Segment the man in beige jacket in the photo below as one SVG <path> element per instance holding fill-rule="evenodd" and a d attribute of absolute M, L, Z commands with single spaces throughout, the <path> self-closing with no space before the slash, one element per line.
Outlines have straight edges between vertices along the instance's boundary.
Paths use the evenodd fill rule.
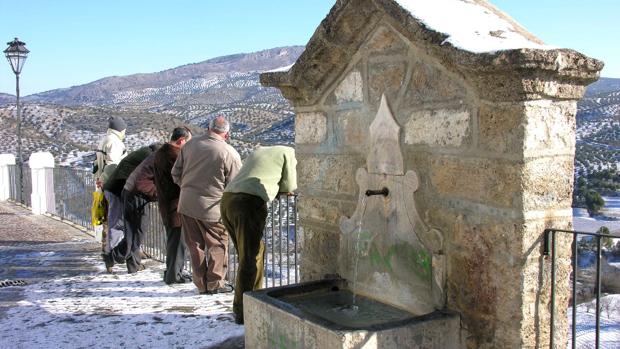
<path fill-rule="evenodd" d="M 201 294 L 223 293 L 232 291 L 232 287 L 225 282 L 228 260 L 228 246 L 229 238 L 228 233 L 221 222 L 220 209 L 220 201 L 226 186 L 238 172 L 241 166 L 240 156 L 236 150 L 225 141 L 229 138 L 230 126 L 227 120 L 221 116 L 213 119 L 210 123 L 207 135 L 192 138 L 182 149 L 172 169 L 172 177 L 174 181 L 180 188 L 180 196 L 178 206 L 186 245 L 190 253 L 193 271 L 193 281 Z"/>
<path fill-rule="evenodd" d="M 98 190 L 103 190 L 107 203 L 107 220 L 104 226 L 102 238 L 102 256 L 106 265 L 106 270 L 111 273 L 112 267 L 109 257 L 111 251 L 123 236 L 123 222 L 122 215 L 123 203 L 119 195 L 104 189 L 105 185 L 117 166 L 126 155 L 126 150 L 123 141 L 124 140 L 127 126 L 124 120 L 116 115 L 108 119 L 108 128 L 106 134 L 99 143 L 96 152 L 96 159 L 93 168 L 94 179 Z"/>

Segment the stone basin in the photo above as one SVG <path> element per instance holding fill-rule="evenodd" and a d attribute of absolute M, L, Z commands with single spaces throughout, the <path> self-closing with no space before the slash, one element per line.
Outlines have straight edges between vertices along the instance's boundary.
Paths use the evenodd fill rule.
<path fill-rule="evenodd" d="M 344 279 L 327 279 L 316 281 L 267 289 L 246 293 L 244 297 L 245 343 L 247 348 L 418 348 L 460 348 L 460 319 L 457 313 L 439 310 L 423 315 L 416 315 L 390 305 L 359 295 L 355 295 L 355 307 L 351 307 L 354 294 Z"/>

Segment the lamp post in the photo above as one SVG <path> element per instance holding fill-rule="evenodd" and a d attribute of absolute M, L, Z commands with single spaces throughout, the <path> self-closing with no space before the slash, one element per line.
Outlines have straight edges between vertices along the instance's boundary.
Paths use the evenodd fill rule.
<path fill-rule="evenodd" d="M 18 145 L 19 176 L 19 184 L 20 202 L 23 202 L 23 161 L 22 154 L 21 123 L 21 112 L 19 98 L 20 98 L 19 87 L 19 75 L 21 71 L 29 52 L 29 50 L 25 47 L 25 43 L 16 38 L 12 41 L 6 44 L 10 46 L 4 50 L 5 55 L 10 64 L 13 71 L 16 77 L 16 108 L 18 123 L 17 131 Z"/>

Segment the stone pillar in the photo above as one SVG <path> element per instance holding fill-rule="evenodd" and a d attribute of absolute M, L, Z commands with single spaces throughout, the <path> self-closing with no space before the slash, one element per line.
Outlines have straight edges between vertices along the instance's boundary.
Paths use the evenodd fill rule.
<path fill-rule="evenodd" d="M 349 277 L 350 264 L 338 262 L 346 239 L 335 224 L 340 216 L 351 217 L 359 192 L 354 181 L 357 170 L 366 166 L 364 159 L 373 150 L 368 141 L 372 118 L 376 113 L 381 95 L 385 95 L 403 135 L 401 143 L 405 171 L 414 170 L 419 178 L 418 190 L 404 193 L 414 200 L 423 221 L 427 226 L 444 233 L 446 265 L 446 308 L 460 313 L 463 337 L 467 348 L 542 348 L 550 346 L 550 260 L 543 255 L 543 233 L 546 228 L 570 229 L 575 146 L 576 104 L 582 97 L 588 84 L 596 80 L 603 66 L 601 62 L 568 49 L 515 49 L 477 54 L 446 44 L 446 37 L 419 23 L 394 1 L 384 0 L 339 1 L 317 30 L 300 58 L 289 71 L 261 74 L 261 84 L 280 89 L 296 110 L 296 149 L 300 190 L 299 215 L 303 229 L 301 271 L 303 280 L 318 279 L 329 273 Z M 570 240 L 562 238 L 557 244 L 555 334 L 556 347 L 565 347 L 567 335 L 566 305 L 569 299 L 570 261 Z M 398 256 L 388 250 L 362 271 L 382 280 L 381 267 L 388 270 Z M 395 297 L 376 292 L 372 298 L 391 304 Z M 533 39 L 530 33 L 520 32 L 525 39 Z"/>
<path fill-rule="evenodd" d="M 12 154 L 0 154 L 0 201 L 7 201 L 10 197 L 10 190 L 11 184 L 9 174 L 9 165 L 14 165 L 16 164 L 15 160 L 15 156 Z"/>
<path fill-rule="evenodd" d="M 55 201 L 53 177 L 54 159 L 53 155 L 48 152 L 36 152 L 31 155 L 29 159 L 29 165 L 31 169 L 32 181 L 31 205 L 33 214 L 43 214 L 49 212 L 55 212 Z"/>

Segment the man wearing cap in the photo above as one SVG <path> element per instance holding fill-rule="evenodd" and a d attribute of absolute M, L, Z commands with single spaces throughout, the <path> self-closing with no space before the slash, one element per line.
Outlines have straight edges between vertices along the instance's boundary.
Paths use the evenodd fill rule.
<path fill-rule="evenodd" d="M 106 135 L 100 142 L 96 151 L 96 159 L 93 170 L 96 185 L 101 191 L 116 167 L 125 156 L 126 150 L 123 141 L 125 137 L 126 128 L 126 124 L 122 118 L 118 117 L 110 117 L 108 120 L 108 127 Z M 107 191 L 103 191 L 108 204 L 108 208 L 107 221 L 105 225 L 102 247 L 105 261 L 105 255 L 110 253 L 112 248 L 111 241 L 112 236 L 111 229 L 117 229 L 117 222 L 120 220 L 122 226 L 122 209 L 123 205 L 121 201 L 120 196 L 116 196 Z M 122 227 L 119 232 L 122 236 Z"/>
<path fill-rule="evenodd" d="M 228 234 L 220 220 L 220 201 L 225 187 L 234 177 L 241 166 L 240 156 L 234 148 L 225 142 L 229 137 L 230 124 L 226 119 L 220 116 L 211 120 L 207 134 L 192 138 L 181 150 L 171 172 L 172 178 L 180 187 L 180 196 L 178 205 L 185 242 L 190 253 L 193 270 L 192 279 L 200 294 L 209 294 L 231 292 L 233 288 L 225 282 L 228 264 Z"/>
<path fill-rule="evenodd" d="M 96 159 L 93 171 L 96 182 L 98 187 L 102 187 L 104 182 L 105 182 L 114 169 L 114 167 L 108 167 L 108 165 L 118 164 L 126 154 L 126 150 L 123 141 L 125 137 L 126 128 L 126 124 L 122 118 L 116 116 L 108 118 L 108 127 L 107 132 L 103 139 L 100 142 L 96 152 Z"/>

